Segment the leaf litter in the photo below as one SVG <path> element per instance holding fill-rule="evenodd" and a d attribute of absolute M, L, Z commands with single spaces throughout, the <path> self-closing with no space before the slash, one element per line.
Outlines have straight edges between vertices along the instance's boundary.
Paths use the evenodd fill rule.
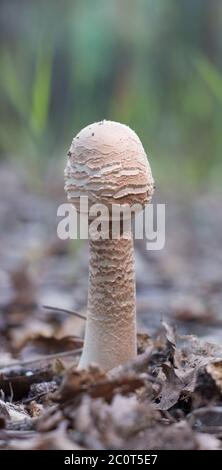
<path fill-rule="evenodd" d="M 45 197 L 30 193 L 21 185 L 17 186 L 18 197 L 2 192 L 0 183 L 0 197 L 5 209 L 0 217 L 2 231 L 0 256 L 0 449 L 195 449 L 222 449 L 222 352 L 220 327 L 221 323 L 221 259 L 212 260 L 206 231 L 198 232 L 198 226 L 193 232 L 193 243 L 190 247 L 190 231 L 181 233 L 174 229 L 180 227 L 177 204 L 171 204 L 171 217 L 174 222 L 169 238 L 168 247 L 155 258 L 152 253 L 145 253 L 139 242 L 136 247 L 138 294 L 138 342 L 138 355 L 135 360 L 106 373 L 93 365 L 86 370 L 77 370 L 78 358 L 82 350 L 87 286 L 87 254 L 84 250 L 74 256 L 66 242 L 62 243 L 56 239 L 56 209 L 63 196 L 60 192 L 57 200 L 48 193 Z M 207 216 L 204 211 L 209 206 L 212 213 L 212 201 L 196 201 L 202 215 L 202 230 Z M 21 218 L 25 205 L 31 208 L 28 219 Z M 218 233 L 221 225 L 217 219 L 211 233 Z M 214 249 L 220 254 L 220 240 L 214 239 Z M 10 221 L 3 215 L 12 210 L 14 215 Z M 181 257 L 174 251 L 180 245 Z M 193 263 L 187 262 L 191 253 Z M 164 311 L 164 322 L 160 320 Z M 12 171 L 6 168 L 5 173 Z"/>
<path fill-rule="evenodd" d="M 91 366 L 86 370 L 78 370 L 75 365 L 66 364 L 61 358 L 59 364 L 52 360 L 47 366 L 37 369 L 11 365 L 1 371 L 0 385 L 2 397 L 0 403 L 0 447 L 8 449 L 21 449 L 25 447 L 29 449 L 54 448 L 60 443 L 58 448 L 123 449 L 131 448 L 138 449 L 161 449 L 180 448 L 184 449 L 221 448 L 222 428 L 222 394 L 221 379 L 222 347 L 209 344 L 190 336 L 179 337 L 167 323 L 163 322 L 155 338 L 147 337 L 147 348 L 143 336 L 143 352 L 138 355 L 137 359 L 106 373 L 95 366 Z M 49 338 L 49 348 L 51 348 L 51 338 Z M 138 342 L 142 339 L 139 335 Z"/>

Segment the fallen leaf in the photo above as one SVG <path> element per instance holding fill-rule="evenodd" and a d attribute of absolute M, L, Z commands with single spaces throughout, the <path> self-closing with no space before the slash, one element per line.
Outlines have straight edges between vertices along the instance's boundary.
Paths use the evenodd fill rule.
<path fill-rule="evenodd" d="M 68 371 L 59 390 L 55 395 L 55 400 L 64 402 L 75 398 L 75 397 L 84 393 L 88 393 L 93 398 L 103 397 L 105 400 L 110 401 L 116 393 L 120 393 L 124 395 L 144 386 L 144 380 L 141 378 L 134 375 L 126 375 L 119 378 L 108 378 L 105 373 L 104 373 L 95 367 L 91 367 L 87 370 L 78 370 L 74 369 Z"/>
<path fill-rule="evenodd" d="M 72 336 L 69 336 L 58 339 L 52 336 L 48 337 L 46 336 L 38 335 L 31 338 L 26 338 L 23 343 L 20 347 L 19 354 L 21 359 L 32 359 L 39 356 L 51 354 L 68 351 L 80 348 L 82 347 L 83 341 Z"/>

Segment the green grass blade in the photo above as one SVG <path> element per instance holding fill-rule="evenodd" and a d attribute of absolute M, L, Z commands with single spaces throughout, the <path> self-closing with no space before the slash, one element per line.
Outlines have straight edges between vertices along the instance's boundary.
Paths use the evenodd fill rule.
<path fill-rule="evenodd" d="M 31 120 L 31 127 L 34 133 L 38 136 L 42 135 L 46 129 L 48 120 L 51 89 L 52 62 L 52 48 L 48 46 L 46 49 L 41 48 L 37 57 L 36 70 L 33 86 L 32 97 Z"/>

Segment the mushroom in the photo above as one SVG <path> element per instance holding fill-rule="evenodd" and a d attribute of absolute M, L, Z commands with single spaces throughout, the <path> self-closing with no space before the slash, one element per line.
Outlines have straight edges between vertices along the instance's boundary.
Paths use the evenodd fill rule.
<path fill-rule="evenodd" d="M 132 232 L 127 240 L 121 233 L 119 239 L 89 239 L 89 277 L 87 319 L 83 351 L 78 368 L 86 368 L 90 363 L 95 363 L 106 371 L 137 357 L 135 275 L 133 239 Z M 89 205 L 96 203 L 105 204 L 109 209 L 110 218 L 112 215 L 111 208 L 113 204 L 127 205 L 131 207 L 138 203 L 143 207 L 151 201 L 154 188 L 154 184 L 150 167 L 142 144 L 136 133 L 126 125 L 111 121 L 103 121 L 89 125 L 81 130 L 72 142 L 65 171 L 65 189 L 68 199 L 79 211 L 80 203 L 80 196 L 88 196 Z"/>

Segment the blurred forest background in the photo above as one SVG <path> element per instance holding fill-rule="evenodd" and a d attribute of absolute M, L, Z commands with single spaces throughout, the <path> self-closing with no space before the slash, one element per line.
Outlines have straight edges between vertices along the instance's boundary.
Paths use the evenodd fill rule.
<path fill-rule="evenodd" d="M 66 152 L 73 136 L 79 129 L 91 122 L 105 118 L 127 123 L 138 133 L 151 157 L 152 167 L 160 182 L 176 185 L 215 185 L 220 182 L 222 143 L 221 121 L 222 117 L 222 2 L 218 0 L 114 0 L 110 1 L 98 0 L 50 0 L 46 1 L 22 0 L 0 0 L 0 97 L 1 101 L 0 122 L 0 154 L 2 159 L 13 158 L 19 165 L 37 175 L 51 161 L 53 166 Z"/>
<path fill-rule="evenodd" d="M 222 0 L 0 0 L 0 354 L 0 449 L 78 449 L 79 445 L 91 449 L 221 449 L 222 423 L 222 248 L 222 206 L 221 202 L 222 146 Z M 154 202 L 166 203 L 166 245 L 161 251 L 146 251 L 146 240 L 135 240 L 135 257 L 137 300 L 138 352 L 142 353 L 148 347 L 146 360 L 122 369 L 126 375 L 111 375 L 105 379 L 92 368 L 90 372 L 76 373 L 75 367 L 83 341 L 85 324 L 81 316 L 87 314 L 88 276 L 88 259 L 87 242 L 75 240 L 60 240 L 57 235 L 57 206 L 66 201 L 63 178 L 66 156 L 73 137 L 85 125 L 103 119 L 115 120 L 128 124 L 138 133 L 148 154 L 156 185 Z"/>

